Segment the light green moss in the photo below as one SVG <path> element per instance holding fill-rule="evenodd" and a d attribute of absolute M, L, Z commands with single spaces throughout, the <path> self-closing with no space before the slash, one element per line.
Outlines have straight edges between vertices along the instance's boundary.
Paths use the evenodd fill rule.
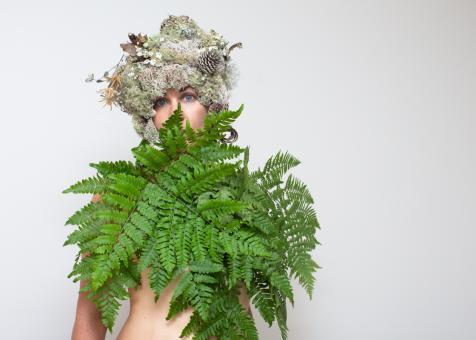
<path fill-rule="evenodd" d="M 238 71 L 228 54 L 228 42 L 212 28 L 208 33 L 200 28 L 195 21 L 187 16 L 175 16 L 171 15 L 162 22 L 160 32 L 151 36 L 140 46 L 136 45 L 136 55 L 130 55 L 116 67 L 115 74 L 121 76 L 121 85 L 117 89 L 117 95 L 114 102 L 123 111 L 135 117 L 142 117 L 133 119 L 133 127 L 140 137 L 150 140 L 156 138 L 158 131 L 153 131 L 154 125 L 149 122 L 155 114 L 153 106 L 158 97 L 164 96 L 168 88 L 179 89 L 189 85 L 194 87 L 197 92 L 199 102 L 206 106 L 219 107 L 228 106 L 230 92 L 235 85 L 238 78 Z M 214 72 L 210 74 L 202 69 L 198 58 L 210 48 L 217 48 L 224 59 L 217 64 L 212 60 L 206 64 L 208 71 L 211 62 Z"/>

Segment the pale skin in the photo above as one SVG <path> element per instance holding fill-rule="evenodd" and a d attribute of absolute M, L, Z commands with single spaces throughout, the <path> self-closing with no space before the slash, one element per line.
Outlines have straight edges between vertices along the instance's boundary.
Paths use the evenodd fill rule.
<path fill-rule="evenodd" d="M 135 340 L 139 339 L 150 340 L 177 340 L 181 331 L 188 322 L 193 312 L 192 308 L 187 309 L 169 321 L 164 319 L 168 312 L 169 303 L 178 280 L 174 280 L 164 289 L 157 302 L 154 304 L 154 294 L 149 285 L 148 277 L 149 267 L 141 275 L 141 285 L 134 289 L 129 289 L 130 299 L 130 311 L 129 316 L 119 334 L 117 340 Z M 157 128 L 161 128 L 166 119 L 170 117 L 180 101 L 184 118 L 182 126 L 184 127 L 187 119 L 193 129 L 203 127 L 204 120 L 208 112 L 208 108 L 200 103 L 197 98 L 197 92 L 190 86 L 183 89 L 168 89 L 165 96 L 157 99 L 154 106 L 155 113 L 154 122 Z M 72 340 L 104 340 L 107 330 L 100 320 L 100 314 L 93 302 L 87 299 L 87 291 L 79 294 L 77 303 L 75 320 L 72 333 Z M 239 301 L 252 317 L 249 299 L 245 285 L 240 281 L 239 292 Z M 96 193 L 92 198 L 92 202 L 97 202 L 102 198 Z M 85 283 L 82 279 L 79 284 L 81 289 Z M 218 339 L 211 336 L 210 340 Z M 81 256 L 88 256 L 87 252 Z M 183 339 L 192 339 L 189 337 Z"/>

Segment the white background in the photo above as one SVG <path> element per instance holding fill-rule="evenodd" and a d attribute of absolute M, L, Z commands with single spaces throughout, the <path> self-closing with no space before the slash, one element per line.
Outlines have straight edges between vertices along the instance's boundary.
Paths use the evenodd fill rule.
<path fill-rule="evenodd" d="M 65 195 L 60 192 L 78 180 L 96 174 L 88 163 L 103 160 L 132 159 L 129 149 L 139 142 L 128 116 L 116 108 L 111 111 L 99 104 L 98 84 L 83 82 L 89 73 L 100 75 L 115 64 L 123 53 L 118 44 L 127 41 L 128 32 L 154 34 L 168 14 L 192 16 L 203 29 L 214 28 L 231 43 L 243 42 L 243 48 L 232 51 L 242 74 L 229 107 L 246 106 L 236 126 L 240 136 L 237 145 L 251 145 L 251 167 L 256 168 L 278 150 L 287 150 L 303 162 L 293 172 L 307 184 L 316 200 L 317 215 L 322 228 L 317 235 L 322 244 L 314 251 L 314 258 L 323 268 L 317 272 L 313 300 L 309 300 L 303 288 L 295 283 L 296 307 L 288 306 L 289 339 L 355 340 L 408 339 L 476 339 L 475 175 L 476 43 L 476 1 L 468 1 L 178 1 L 3 1 L 0 8 L 1 48 L 1 216 L 1 275 L 0 334 L 1 339 L 69 339 L 73 325 L 78 285 L 67 279 L 77 248 L 60 246 L 72 229 L 63 225 L 67 218 L 90 199 L 90 195 Z M 280 339 L 276 323 L 270 330 L 254 308 L 261 339 Z M 113 335 L 106 338 L 114 340 L 128 314 L 129 302 L 123 304 Z"/>

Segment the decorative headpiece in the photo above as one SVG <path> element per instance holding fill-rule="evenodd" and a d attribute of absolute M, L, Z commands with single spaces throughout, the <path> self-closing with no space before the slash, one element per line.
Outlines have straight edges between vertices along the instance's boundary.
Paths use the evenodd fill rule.
<path fill-rule="evenodd" d="M 184 15 L 178 16 L 170 15 L 161 24 L 159 33 L 151 36 L 129 33 L 129 42 L 119 44 L 125 53 L 114 67 L 104 73 L 103 78 L 95 79 L 91 73 L 85 81 L 108 82 L 108 87 L 99 90 L 103 101 L 112 108 L 112 104 L 116 105 L 123 111 L 131 115 L 134 128 L 138 135 L 150 142 L 158 141 L 159 133 L 152 119 L 155 115 L 154 104 L 158 98 L 164 96 L 169 88 L 181 90 L 187 86 L 192 86 L 197 92 L 198 102 L 207 107 L 209 112 L 218 112 L 228 109 L 230 91 L 234 88 L 239 77 L 238 70 L 229 53 L 236 47 L 242 47 L 242 43 L 238 43 L 228 46 L 228 41 L 212 29 L 207 33 L 197 25 L 193 19 Z"/>

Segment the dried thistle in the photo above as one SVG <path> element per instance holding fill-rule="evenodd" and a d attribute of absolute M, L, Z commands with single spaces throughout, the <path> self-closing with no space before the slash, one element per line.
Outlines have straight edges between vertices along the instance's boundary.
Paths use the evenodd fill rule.
<path fill-rule="evenodd" d="M 116 90 L 119 89 L 122 83 L 122 74 L 118 73 L 116 73 L 111 77 L 109 79 L 109 87 L 110 87 Z"/>
<path fill-rule="evenodd" d="M 113 88 L 109 86 L 105 88 L 96 91 L 100 93 L 101 97 L 100 102 L 105 102 L 104 107 L 109 106 L 111 111 L 112 109 L 112 105 L 116 103 L 117 97 L 117 91 Z"/>

